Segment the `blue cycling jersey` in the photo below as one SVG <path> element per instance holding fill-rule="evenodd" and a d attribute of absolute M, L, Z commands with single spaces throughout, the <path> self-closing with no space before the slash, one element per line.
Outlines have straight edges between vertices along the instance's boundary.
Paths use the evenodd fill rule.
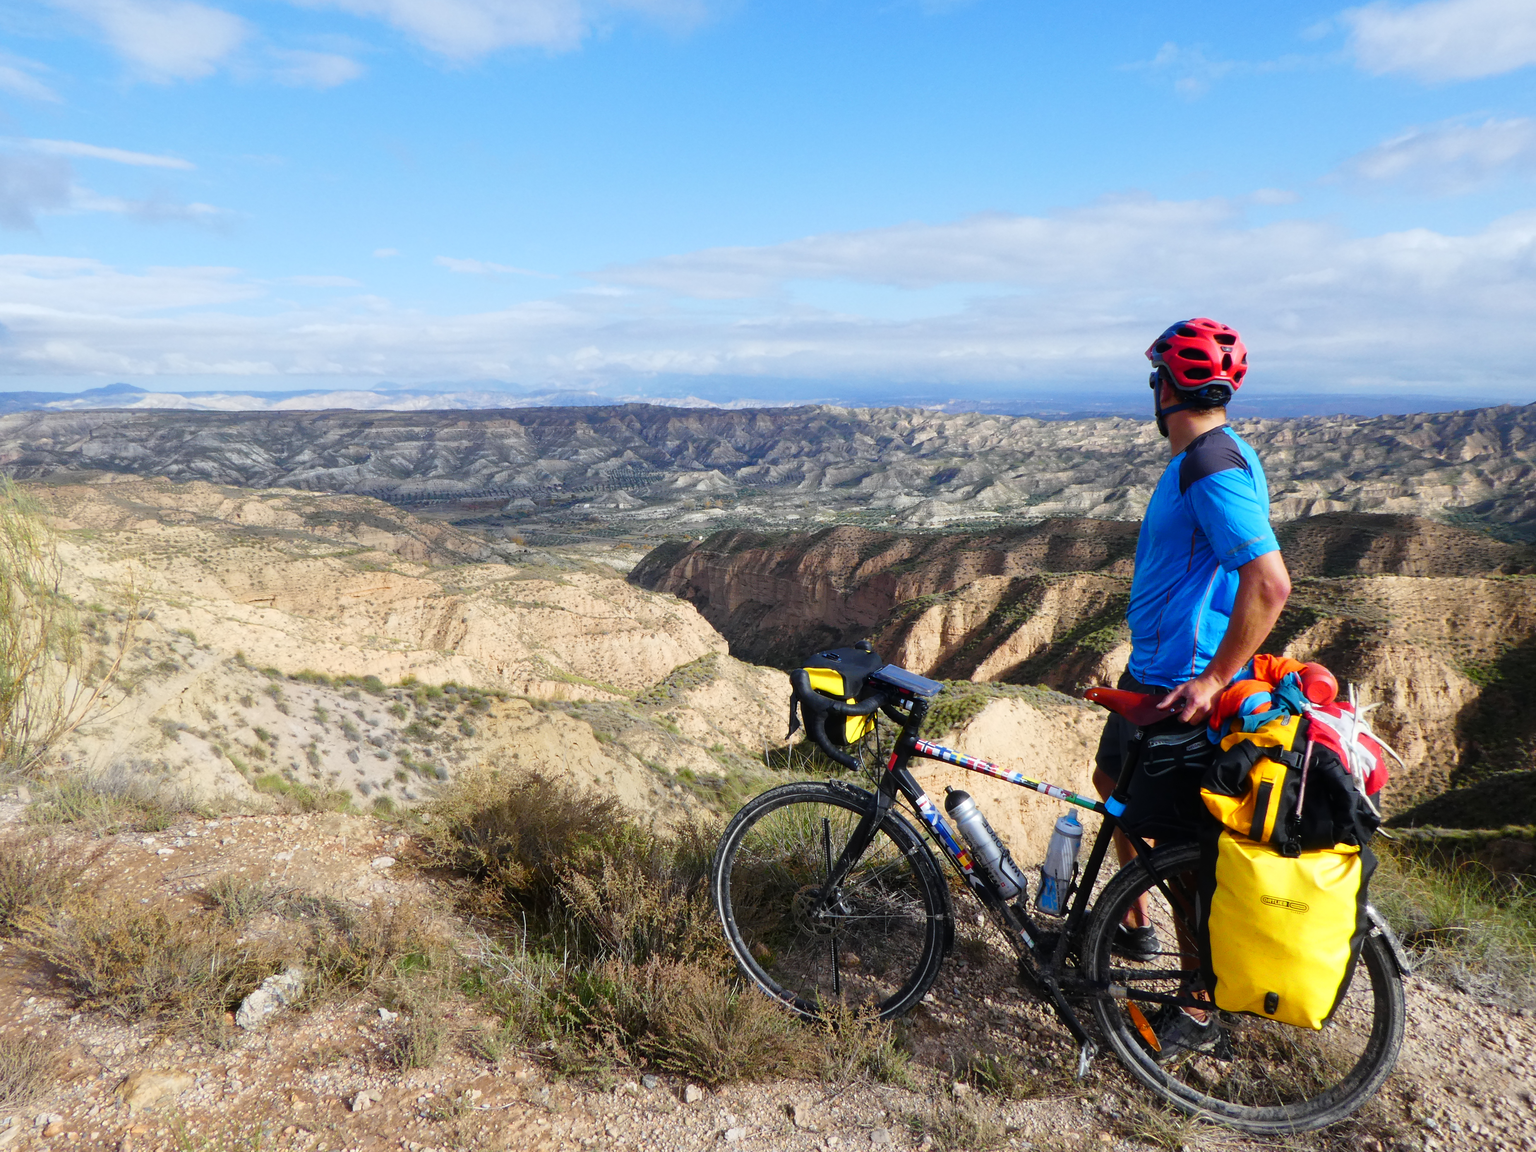
<path fill-rule="evenodd" d="M 1128 619 L 1132 637 L 1131 676 L 1145 684 L 1170 688 L 1198 676 L 1211 660 L 1227 629 L 1242 564 L 1280 548 L 1269 523 L 1269 497 L 1264 471 L 1254 450 L 1225 425 L 1198 437 L 1170 462 L 1151 497 L 1139 534 Z"/>

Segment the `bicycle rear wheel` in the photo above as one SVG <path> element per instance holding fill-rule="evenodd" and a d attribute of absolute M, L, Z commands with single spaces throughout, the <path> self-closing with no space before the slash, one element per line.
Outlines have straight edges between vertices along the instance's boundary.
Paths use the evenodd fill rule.
<path fill-rule="evenodd" d="M 870 844 L 829 900 L 821 900 L 831 863 L 837 861 L 864 813 L 873 810 L 876 797 L 863 789 L 830 783 L 788 783 L 751 800 L 728 825 L 715 855 L 711 874 L 712 891 L 729 945 L 745 977 L 804 1017 L 820 1017 L 835 1002 L 888 1019 L 910 1009 L 930 987 L 942 962 L 951 915 L 947 889 L 933 857 L 910 824 L 894 811 L 887 811 Z"/>
<path fill-rule="evenodd" d="M 1245 1131 L 1269 1134 L 1299 1132 L 1323 1127 L 1348 1116 L 1378 1090 L 1395 1065 L 1404 1030 L 1405 1006 L 1401 977 L 1389 949 L 1378 935 L 1367 936 L 1347 993 L 1329 1023 L 1319 1031 L 1299 1028 L 1245 1014 L 1215 1013 L 1222 1032 L 1213 1052 L 1187 1053 L 1161 1064 L 1147 1034 L 1157 1003 L 1134 1000 L 1136 991 L 1177 994 L 1185 971 L 1198 968 L 1192 913 L 1199 846 L 1187 844 L 1156 850 L 1144 866 L 1133 860 L 1107 885 L 1097 905 L 1084 942 L 1083 958 L 1094 982 L 1128 988 L 1130 999 L 1101 994 L 1093 1005 L 1098 1024 L 1117 1057 L 1139 1081 L 1183 1111 Z M 1144 894 L 1162 951 L 1143 963 L 1110 953 L 1115 928 Z"/>

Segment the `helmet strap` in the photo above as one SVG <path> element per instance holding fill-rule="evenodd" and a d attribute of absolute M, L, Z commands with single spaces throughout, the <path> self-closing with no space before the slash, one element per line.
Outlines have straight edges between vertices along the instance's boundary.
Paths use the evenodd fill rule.
<path fill-rule="evenodd" d="M 1161 437 L 1166 439 L 1170 435 L 1166 420 L 1166 416 L 1200 406 L 1195 401 L 1185 401 L 1165 407 L 1161 404 L 1162 378 L 1161 371 L 1153 371 L 1151 385 L 1154 395 L 1154 408 L 1156 424 Z"/>

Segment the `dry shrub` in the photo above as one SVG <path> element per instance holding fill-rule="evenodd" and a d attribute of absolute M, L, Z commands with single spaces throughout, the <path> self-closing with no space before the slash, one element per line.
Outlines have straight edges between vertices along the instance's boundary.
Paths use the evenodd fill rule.
<path fill-rule="evenodd" d="M 990 1109 L 978 1103 L 959 1103 L 936 1099 L 925 1112 L 910 1112 L 904 1117 L 907 1127 L 914 1137 L 929 1137 L 936 1152 L 987 1152 L 1004 1147 L 1007 1137 L 1005 1127 Z"/>
<path fill-rule="evenodd" d="M 215 1025 L 264 979 L 283 968 L 282 960 L 268 945 L 240 939 L 228 925 L 210 918 L 188 918 L 168 912 L 162 905 L 143 907 L 90 898 L 75 903 L 51 917 L 32 916 L 24 925 L 29 946 L 74 993 L 80 1005 L 128 1020 L 161 1019 L 173 1023 Z"/>
<path fill-rule="evenodd" d="M 127 831 L 158 832 L 197 811 L 189 796 L 169 791 L 127 768 L 120 767 L 108 772 L 92 774 L 73 773 L 55 776 L 42 783 L 40 793 L 26 814 L 33 823 L 49 826 L 79 826 L 103 836 Z"/>
<path fill-rule="evenodd" d="M 47 840 L 25 837 L 15 837 L 0 843 L 0 938 L 10 939 L 18 935 L 24 922 L 34 917 L 46 917 L 63 907 L 82 877 L 90 861 L 72 858 Z"/>
<path fill-rule="evenodd" d="M 580 974 L 563 993 L 572 1019 L 579 1023 L 591 1054 L 606 1054 L 621 1063 L 647 1066 L 684 1075 L 712 1085 L 749 1077 L 771 1077 L 801 1073 L 819 1063 L 820 1036 L 756 991 L 733 986 L 716 968 L 656 958 L 636 967 L 612 960 Z"/>
<path fill-rule="evenodd" d="M 426 808 L 430 818 L 420 833 L 422 845 L 431 860 L 496 888 L 514 907 L 541 912 L 553 907 L 563 866 L 577 855 L 610 845 L 622 836 L 625 826 L 616 798 L 584 792 L 567 783 L 535 773 L 510 781 L 493 772 L 468 775 L 447 788 Z"/>
<path fill-rule="evenodd" d="M 825 1082 L 842 1083 L 870 1077 L 882 1083 L 911 1088 L 913 1081 L 910 1049 L 897 1035 L 897 1025 L 880 1019 L 872 1012 L 859 1012 L 840 1004 L 832 1009 L 823 1023 L 810 1027 L 818 1033 L 820 1076 Z"/>
<path fill-rule="evenodd" d="M 565 1072 L 600 1072 L 618 1065 L 676 1072 L 713 1085 L 741 1078 L 791 1075 L 841 1079 L 870 1076 L 901 1083 L 907 1076 L 906 1058 L 884 1025 L 850 1019 L 808 1026 L 756 990 L 742 987 L 726 948 L 708 891 L 708 874 L 718 830 L 701 824 L 686 824 L 663 831 L 625 819 L 614 801 L 535 774 L 512 782 L 490 774 L 455 784 L 431 806 L 426 848 L 433 860 L 480 881 L 475 908 L 516 925 L 511 944 L 484 942 L 473 962 L 470 985 L 505 1020 L 501 1028 L 476 1039 L 480 1052 L 495 1060 L 509 1045 L 537 1049 Z"/>
<path fill-rule="evenodd" d="M 624 818 L 617 801 L 535 773 L 509 782 L 492 772 L 458 782 L 431 805 L 423 845 L 432 861 L 473 877 L 491 899 L 476 901 L 476 909 L 527 924 L 554 950 L 592 963 L 614 957 L 637 964 L 653 957 L 682 960 L 726 957 L 706 890 L 716 832 L 702 825 L 686 825 L 663 833 Z"/>
<path fill-rule="evenodd" d="M 11 1034 L 0 1034 L 0 1111 L 9 1110 L 26 1104 L 38 1094 L 43 1087 L 56 1081 L 58 1072 L 58 1053 L 57 1046 L 30 1035 Z"/>
<path fill-rule="evenodd" d="M 0 769 L 31 773 L 55 744 L 95 713 L 129 650 L 138 618 L 136 590 L 128 589 L 126 624 L 96 662 L 83 641 L 80 613 L 61 587 L 65 570 L 57 550 L 57 539 L 38 506 L 7 477 L 0 476 Z"/>
<path fill-rule="evenodd" d="M 266 884 L 232 872 L 218 878 L 200 892 L 201 899 L 231 927 L 237 927 L 259 914 L 281 910 L 286 894 Z"/>
<path fill-rule="evenodd" d="M 647 830 L 630 828 L 610 846 L 576 853 L 561 870 L 556 893 L 584 955 L 611 956 L 634 965 L 654 957 L 678 960 L 725 960 L 718 922 L 707 888 L 712 838 L 701 826 L 687 825 L 663 838 Z"/>
<path fill-rule="evenodd" d="M 448 1008 L 449 990 L 439 981 L 420 980 L 405 984 L 395 1002 L 401 1018 L 394 1025 L 389 1040 L 388 1056 L 392 1064 L 401 1071 L 429 1068 L 435 1064 L 454 1031 Z"/>
<path fill-rule="evenodd" d="M 361 913 L 335 901 L 323 900 L 314 902 L 322 914 L 313 928 L 308 957 L 314 977 L 307 986 L 309 995 L 319 997 L 346 989 L 387 989 L 418 973 L 433 973 L 451 968 L 450 955 L 438 932 L 418 910 L 405 905 L 390 907 L 377 901 Z"/>

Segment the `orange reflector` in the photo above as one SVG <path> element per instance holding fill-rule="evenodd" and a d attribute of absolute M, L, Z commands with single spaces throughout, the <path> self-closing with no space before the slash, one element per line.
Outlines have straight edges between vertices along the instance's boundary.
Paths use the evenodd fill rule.
<path fill-rule="evenodd" d="M 1134 1002 L 1127 1001 L 1127 1009 L 1133 1021 L 1141 1035 L 1155 1052 L 1161 1052 L 1161 1045 L 1143 1012 Z"/>

